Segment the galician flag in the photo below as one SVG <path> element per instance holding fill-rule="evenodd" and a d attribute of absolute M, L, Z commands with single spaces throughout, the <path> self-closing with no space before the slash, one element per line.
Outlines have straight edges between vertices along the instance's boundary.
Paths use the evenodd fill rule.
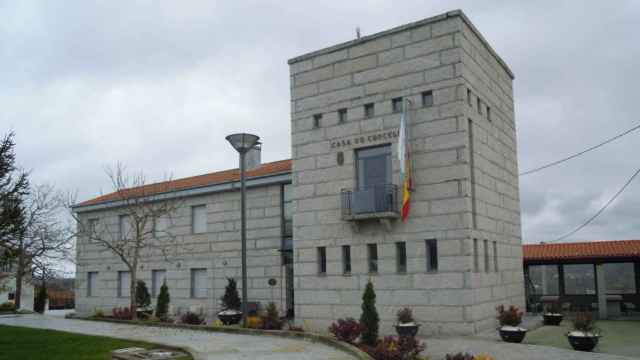
<path fill-rule="evenodd" d="M 403 223 L 408 218 L 410 210 L 410 197 L 413 186 L 412 181 L 412 174 L 410 152 L 410 147 L 408 133 L 408 128 L 407 124 L 408 116 L 407 110 L 408 106 L 408 102 L 403 103 L 403 111 L 401 117 L 398 146 L 398 154 L 400 165 L 400 178 L 402 190 L 402 200 L 401 215 Z"/>

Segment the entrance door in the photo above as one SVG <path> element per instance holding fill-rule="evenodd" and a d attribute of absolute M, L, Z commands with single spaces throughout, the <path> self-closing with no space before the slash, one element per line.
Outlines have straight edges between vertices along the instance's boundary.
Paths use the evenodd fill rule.
<path fill-rule="evenodd" d="M 283 253 L 285 272 L 285 292 L 286 314 L 287 318 L 294 319 L 294 279 L 293 256 L 293 251 L 287 251 Z"/>

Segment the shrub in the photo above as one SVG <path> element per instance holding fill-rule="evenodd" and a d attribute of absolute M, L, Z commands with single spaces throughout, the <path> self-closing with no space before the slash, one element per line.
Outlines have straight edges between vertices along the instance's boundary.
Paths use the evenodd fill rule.
<path fill-rule="evenodd" d="M 155 316 L 162 321 L 167 321 L 168 319 L 169 306 L 170 302 L 170 297 L 168 287 L 165 281 L 161 287 L 160 292 L 157 299 L 156 310 Z"/>
<path fill-rule="evenodd" d="M 559 303 L 560 302 L 552 302 L 545 307 L 545 311 L 546 313 L 555 314 L 560 314 L 562 311 L 561 307 Z"/>
<path fill-rule="evenodd" d="M 223 305 L 224 309 L 237 310 L 241 309 L 241 300 L 238 293 L 236 281 L 232 278 L 228 278 L 228 283 L 225 288 L 225 294 L 221 297 L 221 301 Z"/>
<path fill-rule="evenodd" d="M 402 337 L 398 338 L 389 336 L 381 340 L 374 346 L 362 346 L 362 349 L 372 357 L 377 360 L 413 360 L 420 359 L 420 354 L 425 348 L 424 344 L 412 337 Z"/>
<path fill-rule="evenodd" d="M 151 303 L 151 298 L 145 282 L 142 280 L 137 280 L 136 285 L 136 301 L 137 307 L 143 309 L 149 307 Z"/>
<path fill-rule="evenodd" d="M 181 318 L 181 322 L 185 324 L 196 325 L 200 325 L 204 323 L 204 317 L 200 314 L 193 312 L 189 311 L 184 314 L 183 314 Z"/>
<path fill-rule="evenodd" d="M 303 327 L 301 326 L 289 325 L 288 327 L 288 331 L 295 332 L 303 332 L 305 331 Z"/>
<path fill-rule="evenodd" d="M 462 353 L 460 352 L 456 354 L 447 354 L 445 358 L 445 360 L 474 360 L 474 356 L 472 354 L 466 353 Z"/>
<path fill-rule="evenodd" d="M 474 360 L 495 360 L 495 358 L 487 354 L 481 354 L 474 357 Z"/>
<path fill-rule="evenodd" d="M 266 308 L 266 315 L 262 316 L 262 328 L 266 330 L 278 330 L 282 329 L 282 322 L 280 319 L 278 310 L 274 302 L 270 302 Z"/>
<path fill-rule="evenodd" d="M 595 320 L 590 312 L 577 312 L 575 318 L 573 321 L 573 327 L 576 331 L 580 331 L 585 333 L 589 332 L 590 333 L 594 333 L 598 331 L 597 327 L 595 325 Z"/>
<path fill-rule="evenodd" d="M 15 304 L 11 302 L 5 302 L 1 304 L 0 305 L 0 311 L 15 311 L 16 309 Z"/>
<path fill-rule="evenodd" d="M 508 309 L 505 309 L 504 305 L 501 305 L 496 308 L 498 314 L 497 318 L 501 326 L 512 326 L 516 327 L 521 324 L 522 320 L 523 312 L 519 310 L 516 306 L 511 305 Z"/>
<path fill-rule="evenodd" d="M 379 322 L 379 316 L 375 307 L 376 295 L 373 285 L 370 280 L 366 286 L 365 290 L 363 294 L 362 313 L 360 320 L 360 324 L 364 327 L 361 338 L 363 343 L 371 346 L 375 346 L 378 340 Z"/>
<path fill-rule="evenodd" d="M 252 317 L 251 315 L 247 317 L 247 326 L 248 328 L 257 329 L 262 329 L 263 325 L 262 318 L 258 316 L 253 315 Z"/>
<path fill-rule="evenodd" d="M 397 313 L 397 317 L 398 323 L 410 323 L 415 321 L 413 317 L 413 314 L 411 309 L 407 307 L 400 309 Z"/>
<path fill-rule="evenodd" d="M 104 318 L 105 316 L 103 309 L 95 308 L 92 317 L 97 318 Z"/>
<path fill-rule="evenodd" d="M 335 322 L 329 327 L 329 332 L 333 334 L 337 340 L 342 341 L 349 343 L 354 343 L 356 339 L 360 336 L 363 330 L 363 326 L 359 322 L 352 318 L 348 318 L 344 319 L 339 319 Z"/>
<path fill-rule="evenodd" d="M 112 309 L 112 312 L 113 318 L 121 320 L 131 320 L 132 318 L 132 313 L 130 308 L 129 307 L 125 307 L 119 308 L 117 307 Z"/>
<path fill-rule="evenodd" d="M 45 286 L 42 286 L 38 287 L 36 296 L 34 302 L 34 311 L 40 313 L 44 313 L 46 309 L 47 291 Z"/>

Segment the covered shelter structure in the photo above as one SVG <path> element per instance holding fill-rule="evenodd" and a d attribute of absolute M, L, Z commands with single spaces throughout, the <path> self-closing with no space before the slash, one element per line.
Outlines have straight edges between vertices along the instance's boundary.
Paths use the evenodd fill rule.
<path fill-rule="evenodd" d="M 598 313 L 600 318 L 607 318 L 631 315 L 640 307 L 640 240 L 617 240 L 568 243 L 523 245 L 523 257 L 527 310 L 533 312 L 542 311 L 547 304 L 558 303 L 564 311 L 593 311 Z"/>

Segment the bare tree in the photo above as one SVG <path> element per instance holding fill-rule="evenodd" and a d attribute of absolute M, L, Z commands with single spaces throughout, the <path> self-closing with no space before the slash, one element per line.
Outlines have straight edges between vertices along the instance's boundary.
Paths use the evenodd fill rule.
<path fill-rule="evenodd" d="M 133 317 L 137 318 L 137 307 L 135 294 L 138 268 L 145 255 L 161 255 L 167 262 L 178 253 L 178 246 L 177 237 L 173 235 L 170 229 L 172 218 L 182 203 L 181 199 L 170 195 L 171 190 L 168 186 L 169 181 L 153 184 L 147 184 L 144 175 L 127 176 L 121 163 L 114 168 L 107 168 L 106 172 L 112 183 L 114 191 L 111 199 L 117 207 L 118 225 L 116 229 L 112 226 L 97 219 L 87 219 L 83 221 L 78 215 L 77 210 L 74 214 L 80 234 L 88 243 L 97 245 L 103 251 L 109 251 L 118 257 L 126 266 L 130 275 L 130 306 Z"/>

